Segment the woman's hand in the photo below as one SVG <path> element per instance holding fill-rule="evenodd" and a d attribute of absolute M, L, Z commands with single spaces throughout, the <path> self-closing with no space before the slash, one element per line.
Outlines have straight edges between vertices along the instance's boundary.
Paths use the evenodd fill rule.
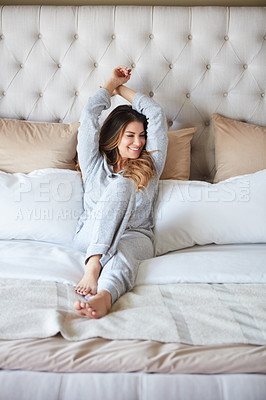
<path fill-rule="evenodd" d="M 116 88 L 117 87 L 126 83 L 130 79 L 131 75 L 131 70 L 124 66 L 120 66 L 116 68 L 115 68 L 112 73 L 110 78 L 116 84 Z"/>
<path fill-rule="evenodd" d="M 116 89 L 120 86 L 127 82 L 130 79 L 131 75 L 131 70 L 124 66 L 119 66 L 113 70 L 111 75 L 109 79 L 105 84 L 103 87 L 104 88 L 109 91 L 110 96 L 117 94 Z"/>

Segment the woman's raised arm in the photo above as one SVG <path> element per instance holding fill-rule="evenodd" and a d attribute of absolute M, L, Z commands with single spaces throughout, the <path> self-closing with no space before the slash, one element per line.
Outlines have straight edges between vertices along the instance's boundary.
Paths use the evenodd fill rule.
<path fill-rule="evenodd" d="M 136 93 L 135 91 L 125 86 L 122 85 L 118 87 L 117 86 L 116 93 L 131 103 L 133 102 L 133 99 Z"/>

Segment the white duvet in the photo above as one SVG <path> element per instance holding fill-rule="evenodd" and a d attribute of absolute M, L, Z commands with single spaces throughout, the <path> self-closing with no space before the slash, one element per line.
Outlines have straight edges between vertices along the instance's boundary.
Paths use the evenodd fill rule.
<path fill-rule="evenodd" d="M 266 283 L 266 244 L 220 245 L 195 246 L 143 261 L 140 265 L 136 285 L 147 284 L 195 283 Z M 59 245 L 43 242 L 24 240 L 0 240 L 0 278 L 9 279 L 25 279 L 51 281 L 74 285 L 80 280 L 83 274 L 84 254 L 78 251 Z"/>

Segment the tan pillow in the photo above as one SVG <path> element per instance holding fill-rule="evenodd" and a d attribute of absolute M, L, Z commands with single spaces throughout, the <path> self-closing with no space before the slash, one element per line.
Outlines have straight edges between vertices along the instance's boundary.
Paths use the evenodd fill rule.
<path fill-rule="evenodd" d="M 168 131 L 168 145 L 166 161 L 164 169 L 160 178 L 162 180 L 172 179 L 185 180 L 189 180 L 190 172 L 191 148 L 191 141 L 194 134 L 198 128 L 192 127 L 178 130 Z"/>
<path fill-rule="evenodd" d="M 266 168 L 266 127 L 259 126 L 223 117 L 217 114 L 212 115 L 215 133 L 215 154 L 216 174 L 213 181 L 216 183 L 234 176 L 253 173 Z"/>
<path fill-rule="evenodd" d="M 10 119 L 0 119 L 0 170 L 10 173 L 20 172 L 27 173 L 37 169 L 48 168 L 75 169 L 75 165 L 74 158 L 76 154 L 78 122 L 66 124 L 36 122 L 32 122 Z"/>

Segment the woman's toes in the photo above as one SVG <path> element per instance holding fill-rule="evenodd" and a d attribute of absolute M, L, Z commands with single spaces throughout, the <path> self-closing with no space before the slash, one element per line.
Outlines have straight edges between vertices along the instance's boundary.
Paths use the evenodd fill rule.
<path fill-rule="evenodd" d="M 85 311 L 85 315 L 89 317 L 89 318 L 93 318 L 95 313 L 95 311 L 91 308 L 89 304 L 87 302 L 87 306 Z"/>
<path fill-rule="evenodd" d="M 80 287 L 78 288 L 76 288 L 76 293 L 84 296 L 89 294 L 90 290 L 88 288 Z"/>

